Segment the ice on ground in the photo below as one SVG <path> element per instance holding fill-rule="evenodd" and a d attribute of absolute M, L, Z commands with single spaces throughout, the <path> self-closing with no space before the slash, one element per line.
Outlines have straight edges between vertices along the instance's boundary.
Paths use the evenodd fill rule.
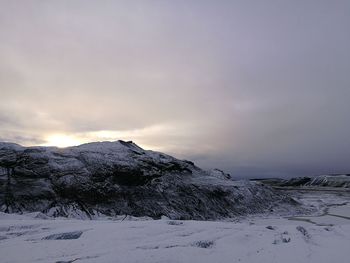
<path fill-rule="evenodd" d="M 127 263 L 136 262 L 198 262 L 202 263 L 211 262 L 247 262 L 252 263 L 257 262 L 282 263 L 308 262 L 327 263 L 331 262 L 348 263 L 348 251 L 350 243 L 350 220 L 341 223 L 328 228 L 303 221 L 296 221 L 280 218 L 261 219 L 257 218 L 240 223 L 230 222 L 184 221 L 160 220 L 129 221 L 93 220 L 88 221 L 67 219 L 46 220 L 38 219 L 19 219 L 17 214 L 13 218 L 3 217 L 0 221 L 0 248 L 1 262 L 123 262 Z M 67 238 L 72 236 L 76 239 Z"/>
<path fill-rule="evenodd" d="M 319 206 L 325 209 L 323 213 L 296 218 L 270 217 L 263 218 L 255 216 L 240 220 L 240 222 L 186 221 L 176 221 L 165 218 L 158 220 L 151 220 L 122 217 L 112 220 L 103 219 L 97 220 L 89 220 L 67 219 L 60 218 L 47 220 L 39 217 L 34 213 L 24 215 L 8 214 L 0 213 L 0 259 L 1 263 L 32 262 L 95 262 L 108 263 L 165 262 L 174 263 L 178 262 L 205 263 L 213 262 L 224 263 L 238 262 L 253 263 L 267 262 L 272 263 L 304 263 L 308 262 L 327 263 L 331 262 L 342 263 L 349 263 L 350 231 L 350 219 L 346 217 L 350 211 L 348 199 L 320 194 L 319 199 L 328 206 Z M 316 197 L 314 193 L 310 196 L 312 204 Z"/>

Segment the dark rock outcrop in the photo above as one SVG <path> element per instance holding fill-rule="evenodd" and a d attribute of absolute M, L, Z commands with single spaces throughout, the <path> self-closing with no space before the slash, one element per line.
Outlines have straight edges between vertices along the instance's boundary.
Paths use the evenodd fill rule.
<path fill-rule="evenodd" d="M 0 143 L 0 210 L 9 213 L 14 212 L 18 213 L 39 211 L 50 216 L 64 216 L 86 218 L 91 218 L 101 215 L 113 216 L 117 215 L 148 216 L 154 218 L 159 218 L 164 215 L 172 219 L 216 219 L 232 217 L 252 213 L 259 213 L 271 211 L 290 211 L 294 209 L 299 209 L 299 205 L 291 198 L 268 187 L 252 182 L 234 181 L 226 174 L 220 171 L 206 172 L 195 166 L 192 162 L 179 160 L 170 156 L 156 152 L 144 150 L 131 142 L 118 141 L 93 143 L 67 148 L 45 147 L 23 147 L 19 145 L 10 143 Z"/>

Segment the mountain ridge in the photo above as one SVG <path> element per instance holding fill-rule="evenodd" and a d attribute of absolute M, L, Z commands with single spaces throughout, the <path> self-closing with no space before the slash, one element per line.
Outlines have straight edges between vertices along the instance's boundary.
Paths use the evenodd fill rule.
<path fill-rule="evenodd" d="M 202 170 L 190 161 L 177 159 L 171 156 L 158 152 L 143 149 L 132 142 L 117 141 L 113 142 L 96 142 L 64 148 L 50 147 L 24 147 L 17 144 L 7 143 L 0 143 L 0 211 L 21 213 L 38 211 L 50 216 L 61 216 L 85 218 L 93 218 L 100 215 L 112 216 L 125 214 L 135 216 L 146 216 L 154 218 L 165 216 L 174 219 L 196 219 L 207 220 L 229 218 L 252 213 L 267 213 L 273 211 L 285 212 L 302 210 L 301 206 L 289 196 L 278 192 L 269 187 L 255 183 L 243 181 L 235 181 L 226 174 L 220 170 L 209 172 Z"/>

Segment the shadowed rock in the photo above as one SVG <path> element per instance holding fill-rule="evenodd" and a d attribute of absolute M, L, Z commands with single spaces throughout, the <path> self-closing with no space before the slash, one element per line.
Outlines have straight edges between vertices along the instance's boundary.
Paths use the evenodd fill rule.
<path fill-rule="evenodd" d="M 214 241 L 206 240 L 204 241 L 198 241 L 194 243 L 193 242 L 193 246 L 195 246 L 201 248 L 209 248 L 213 247 L 214 243 Z"/>
<path fill-rule="evenodd" d="M 70 232 L 55 234 L 44 237 L 43 240 L 64 240 L 77 239 L 81 236 L 83 232 L 81 231 L 73 231 L 75 232 Z"/>

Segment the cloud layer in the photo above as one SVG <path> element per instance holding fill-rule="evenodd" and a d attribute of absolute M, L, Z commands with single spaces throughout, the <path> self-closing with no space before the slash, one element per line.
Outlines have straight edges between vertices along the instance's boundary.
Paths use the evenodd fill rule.
<path fill-rule="evenodd" d="M 349 120 L 350 78 L 350 5 L 348 1 L 114 1 L 7 1 L 0 0 L 0 139 L 28 145 L 44 145 L 55 136 L 65 136 L 77 141 L 125 139 L 135 141 L 143 146 L 194 160 L 203 167 L 220 167 L 240 177 L 281 176 L 344 172 L 350 172 L 350 124 Z"/>

